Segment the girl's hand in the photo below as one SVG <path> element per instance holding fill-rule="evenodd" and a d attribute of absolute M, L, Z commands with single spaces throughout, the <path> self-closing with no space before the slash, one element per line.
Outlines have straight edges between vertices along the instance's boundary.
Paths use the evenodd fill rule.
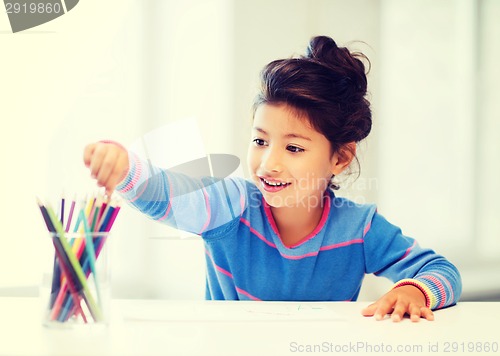
<path fill-rule="evenodd" d="M 107 196 L 110 196 L 116 186 L 125 176 L 129 169 L 128 153 L 126 149 L 118 143 L 106 142 L 97 142 L 86 146 L 84 150 L 84 164 L 90 169 L 92 178 L 96 179 L 98 186 L 105 187 Z"/>
<path fill-rule="evenodd" d="M 392 289 L 377 301 L 362 310 L 362 314 L 365 316 L 375 316 L 376 320 L 382 320 L 386 314 L 390 313 L 392 321 L 397 322 L 401 321 L 404 315 L 406 314 L 410 315 L 411 321 L 416 322 L 422 317 L 430 321 L 434 320 L 434 315 L 432 311 L 426 307 L 426 300 L 424 295 L 416 286 L 406 285 Z"/>

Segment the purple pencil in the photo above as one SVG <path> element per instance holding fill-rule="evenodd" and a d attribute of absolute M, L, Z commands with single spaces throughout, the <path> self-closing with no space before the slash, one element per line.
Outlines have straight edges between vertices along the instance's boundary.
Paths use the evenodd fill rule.
<path fill-rule="evenodd" d="M 75 206 L 75 202 L 76 198 L 74 200 L 73 198 L 70 208 L 70 210 L 67 223 L 66 225 L 65 232 L 68 232 L 70 227 L 74 211 Z"/>

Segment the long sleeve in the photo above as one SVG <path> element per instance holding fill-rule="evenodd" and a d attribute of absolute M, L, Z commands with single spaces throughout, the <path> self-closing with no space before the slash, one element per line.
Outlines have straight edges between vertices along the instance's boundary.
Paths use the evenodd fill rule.
<path fill-rule="evenodd" d="M 129 151 L 129 170 L 125 178 L 119 184 L 115 190 L 131 205 L 152 219 L 169 225 L 175 228 L 197 234 L 202 234 L 222 226 L 240 217 L 246 203 L 245 192 L 245 182 L 241 179 L 231 178 L 221 179 L 209 177 L 193 178 L 185 175 L 158 168 L 141 159 L 133 153 Z"/>
<path fill-rule="evenodd" d="M 402 234 L 401 229 L 391 224 L 380 214 L 375 213 L 364 239 L 365 257 L 365 264 L 366 272 L 386 277 L 395 282 L 395 287 L 409 284 L 418 287 L 426 297 L 428 307 L 432 309 L 438 309 L 455 304 L 461 295 L 462 286 L 460 274 L 455 266 L 445 258 L 432 250 L 423 248 L 413 239 Z"/>

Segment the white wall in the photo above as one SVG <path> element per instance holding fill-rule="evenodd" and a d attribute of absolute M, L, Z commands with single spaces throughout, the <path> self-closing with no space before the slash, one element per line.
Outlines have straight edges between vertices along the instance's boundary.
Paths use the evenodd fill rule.
<path fill-rule="evenodd" d="M 410 235 L 418 236 L 421 243 L 450 251 L 449 245 L 459 250 L 469 245 L 473 230 L 471 215 L 473 209 L 472 182 L 474 161 L 473 156 L 474 137 L 473 122 L 474 88 L 470 88 L 471 62 L 475 54 L 469 37 L 464 36 L 461 27 L 468 24 L 468 18 L 462 18 L 456 1 L 442 1 L 437 3 L 428 1 L 413 2 L 383 1 L 382 6 L 381 56 L 380 61 L 383 80 L 380 93 L 381 98 L 379 167 L 381 210 L 403 227 Z"/>
<path fill-rule="evenodd" d="M 499 146 L 498 94 L 496 88 L 500 79 L 498 72 L 498 24 L 493 23 L 500 13 L 499 3 L 491 1 L 404 1 L 386 0 L 381 3 L 380 63 L 381 67 L 379 146 L 378 156 L 379 198 L 380 211 L 403 228 L 404 232 L 417 238 L 422 245 L 431 247 L 450 258 L 461 270 L 464 281 L 464 295 L 468 297 L 500 290 L 500 283 L 492 276 L 498 272 L 500 259 L 498 209 L 494 206 L 498 196 Z"/>
<path fill-rule="evenodd" d="M 478 81 L 477 90 L 478 103 L 477 108 L 477 121 L 480 127 L 476 135 L 477 145 L 477 164 L 475 168 L 478 172 L 477 179 L 474 185 L 478 190 L 477 204 L 478 208 L 476 212 L 477 224 L 475 235 L 477 237 L 480 254 L 491 259 L 500 259 L 500 225 L 498 217 L 500 209 L 497 204 L 500 199 L 500 169 L 499 158 L 500 154 L 499 125 L 500 121 L 499 108 L 499 100 L 500 96 L 498 87 L 500 75 L 500 27 L 497 22 L 500 15 L 500 2 L 494 0 L 482 1 L 482 7 L 478 13 L 479 20 L 478 33 L 479 43 L 477 65 L 477 77 Z"/>

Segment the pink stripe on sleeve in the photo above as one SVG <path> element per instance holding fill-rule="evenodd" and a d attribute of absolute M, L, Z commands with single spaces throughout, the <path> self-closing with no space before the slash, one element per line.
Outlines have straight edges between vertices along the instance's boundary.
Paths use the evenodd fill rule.
<path fill-rule="evenodd" d="M 408 255 L 411 251 L 416 245 L 417 244 L 416 240 L 415 240 L 412 246 L 407 249 L 405 253 L 399 260 L 400 261 L 407 257 Z"/>
<path fill-rule="evenodd" d="M 149 183 L 149 180 L 146 180 L 142 187 L 141 191 L 136 194 L 133 199 L 130 200 L 130 202 L 133 202 L 140 198 L 145 191 Z"/>
<path fill-rule="evenodd" d="M 209 224 L 211 219 L 211 211 L 208 194 L 206 191 L 205 187 L 204 186 L 202 190 L 205 200 L 205 205 L 207 214 L 207 218 L 204 224 L 199 233 L 200 234 L 205 231 Z"/>
<path fill-rule="evenodd" d="M 171 200 L 172 194 L 172 186 L 169 180 L 168 182 L 169 186 L 168 199 L 168 205 L 165 213 L 162 217 L 158 219 L 158 221 L 162 221 L 167 218 L 171 210 L 171 204 L 172 198 Z"/>
<path fill-rule="evenodd" d="M 370 229 L 371 227 L 371 220 L 365 227 L 363 232 L 363 236 L 364 238 Z"/>
<path fill-rule="evenodd" d="M 241 210 L 239 211 L 243 212 L 244 211 L 245 203 L 245 198 L 244 194 L 241 194 L 240 199 L 240 206 Z"/>

